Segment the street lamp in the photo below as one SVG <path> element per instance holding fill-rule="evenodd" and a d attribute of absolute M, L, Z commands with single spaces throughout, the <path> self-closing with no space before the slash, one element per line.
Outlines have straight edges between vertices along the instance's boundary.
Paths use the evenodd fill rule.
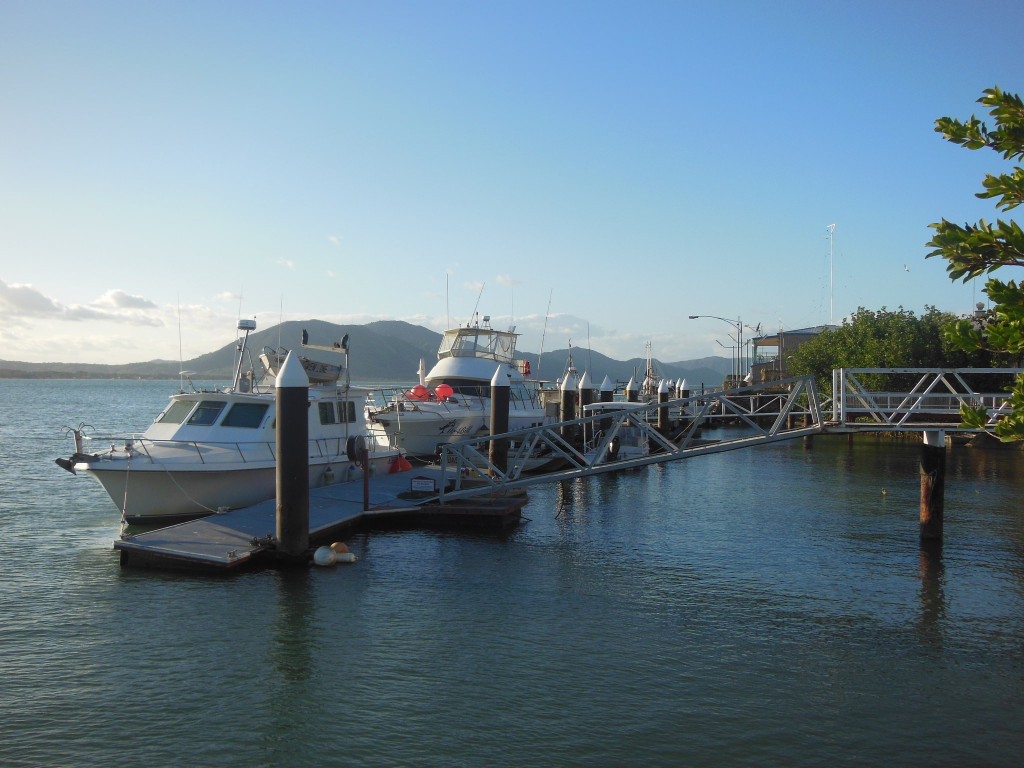
<path fill-rule="evenodd" d="M 720 316 L 702 315 L 689 315 L 690 320 L 705 318 L 718 319 L 728 324 L 736 330 L 737 334 L 737 353 L 733 363 L 733 371 L 734 383 L 738 383 L 743 373 L 742 349 L 743 341 L 743 327 L 741 319 L 731 320 Z"/>

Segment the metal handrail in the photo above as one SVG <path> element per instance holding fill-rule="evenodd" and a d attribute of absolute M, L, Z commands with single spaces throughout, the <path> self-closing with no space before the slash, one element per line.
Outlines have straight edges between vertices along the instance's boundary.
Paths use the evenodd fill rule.
<path fill-rule="evenodd" d="M 961 406 L 984 407 L 989 414 L 988 425 L 993 425 L 1005 414 L 1009 392 L 980 392 L 968 382 L 968 378 L 981 375 L 1002 375 L 1015 378 L 1024 373 L 1024 369 L 989 368 L 981 369 L 901 368 L 857 368 L 833 370 L 833 395 L 830 402 L 833 423 L 848 424 L 854 419 L 868 417 L 873 424 L 889 429 L 919 429 L 923 419 L 927 417 L 945 417 L 942 428 L 954 431 L 977 431 L 976 429 L 959 427 L 959 417 Z M 878 391 L 870 389 L 861 380 L 864 375 L 914 375 L 919 378 L 909 392 Z M 958 423 L 951 422 L 955 416 Z"/>
<path fill-rule="evenodd" d="M 139 436 L 117 438 L 125 441 L 125 449 L 129 456 L 133 452 L 143 455 L 152 463 L 161 464 L 170 461 L 176 463 L 185 457 L 174 459 L 159 454 L 159 448 L 187 449 L 188 453 L 196 456 L 201 464 L 215 463 L 208 460 L 213 453 L 222 452 L 236 454 L 239 461 L 244 464 L 259 460 L 276 460 L 276 441 L 230 442 L 187 440 L 155 440 Z M 308 440 L 310 457 L 327 458 L 347 456 L 344 438 L 321 438 Z M 366 440 L 366 447 L 369 453 L 374 454 L 377 450 L 376 441 Z M 254 453 L 266 451 L 264 458 L 255 458 Z M 333 451 L 331 443 L 336 445 Z M 94 441 L 100 438 L 91 437 Z"/>
<path fill-rule="evenodd" d="M 440 499 L 480 494 L 479 488 L 465 488 L 465 479 L 471 475 L 477 485 L 482 483 L 494 489 L 514 488 L 538 482 L 538 475 L 524 475 L 531 460 L 560 459 L 565 466 L 542 474 L 544 480 L 562 479 L 606 472 L 813 434 L 822 430 L 821 413 L 813 377 L 805 376 L 767 384 L 700 394 L 659 403 L 624 403 L 621 409 L 558 423 L 501 434 L 463 440 L 443 445 L 440 459 L 443 473 L 455 472 L 454 488 L 440 490 Z M 708 442 L 698 438 L 698 427 L 709 418 L 716 404 L 733 417 L 747 424 L 752 431 L 734 440 Z M 780 384 L 788 387 L 777 413 L 772 413 L 771 424 L 765 426 L 750 415 L 738 401 L 767 389 L 778 388 Z M 638 429 L 651 446 L 651 453 L 642 456 L 609 460 L 609 442 L 623 430 L 631 427 Z M 675 439 L 660 432 L 656 426 L 658 411 L 664 408 L 689 414 L 686 426 Z M 490 442 L 507 440 L 513 443 L 505 467 L 497 467 L 489 460 Z M 595 448 L 593 439 L 590 445 L 566 435 L 597 433 L 600 422 L 605 422 L 600 444 Z M 803 416 L 806 423 L 797 427 L 791 426 L 789 416 Z"/>

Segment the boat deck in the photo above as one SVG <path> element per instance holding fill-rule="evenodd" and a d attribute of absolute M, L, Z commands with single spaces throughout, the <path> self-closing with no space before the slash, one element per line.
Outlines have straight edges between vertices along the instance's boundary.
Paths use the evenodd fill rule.
<path fill-rule="evenodd" d="M 470 527 L 501 530 L 518 522 L 525 495 L 439 504 L 436 494 L 413 494 L 412 480 L 430 480 L 438 488 L 445 478 L 438 467 L 420 467 L 406 472 L 372 477 L 369 483 L 369 508 L 364 510 L 362 482 L 352 482 L 319 487 L 309 490 L 309 534 L 311 547 L 327 544 L 359 527 L 385 527 L 402 526 L 432 528 Z M 122 566 L 179 570 L 236 571 L 243 566 L 274 561 L 276 553 L 275 545 L 277 500 L 270 499 L 256 505 L 129 536 L 113 542 L 119 552 Z"/>

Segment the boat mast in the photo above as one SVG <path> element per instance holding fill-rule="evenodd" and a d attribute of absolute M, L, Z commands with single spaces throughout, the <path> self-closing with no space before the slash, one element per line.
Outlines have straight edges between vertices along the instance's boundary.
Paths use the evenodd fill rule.
<path fill-rule="evenodd" d="M 257 328 L 255 319 L 240 319 L 237 326 L 238 330 L 245 330 L 245 335 L 238 347 L 238 359 L 232 387 L 234 391 L 238 391 L 244 354 L 249 333 Z"/>
<path fill-rule="evenodd" d="M 833 235 L 836 224 L 834 223 L 826 227 L 830 244 L 830 313 L 829 324 L 834 325 L 833 302 L 834 284 Z"/>

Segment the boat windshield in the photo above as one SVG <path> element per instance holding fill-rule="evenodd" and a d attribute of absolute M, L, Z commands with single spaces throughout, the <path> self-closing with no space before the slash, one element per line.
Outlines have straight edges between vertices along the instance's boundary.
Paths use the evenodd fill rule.
<path fill-rule="evenodd" d="M 208 426 L 213 424 L 223 409 L 226 404 L 222 401 L 202 401 L 188 420 L 188 425 L 195 426 Z"/>
<path fill-rule="evenodd" d="M 259 427 L 263 420 L 264 416 L 269 408 L 269 404 L 249 403 L 235 403 L 222 421 L 221 426 L 228 427 L 237 427 L 254 429 Z"/>
<path fill-rule="evenodd" d="M 157 418 L 158 423 L 180 424 L 186 416 L 193 408 L 195 404 L 193 401 L 185 401 L 177 400 L 172 403 L 161 416 Z"/>
<path fill-rule="evenodd" d="M 438 358 L 453 357 L 479 357 L 492 359 L 498 362 L 511 362 L 514 357 L 517 334 L 485 328 L 472 327 L 452 329 L 445 332 L 438 353 Z"/>

